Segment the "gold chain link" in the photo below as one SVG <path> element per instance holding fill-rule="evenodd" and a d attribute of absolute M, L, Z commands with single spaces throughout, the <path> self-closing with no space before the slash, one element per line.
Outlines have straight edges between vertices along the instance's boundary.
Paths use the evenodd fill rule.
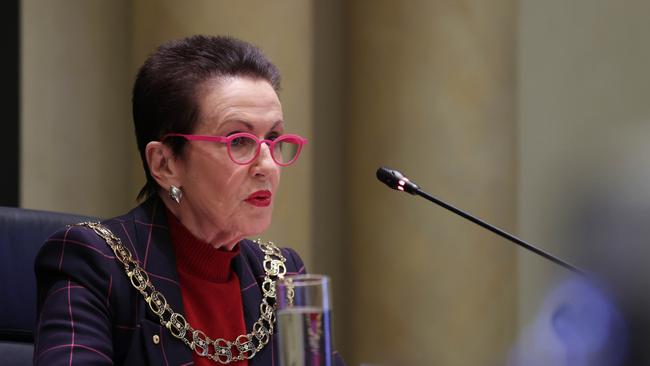
<path fill-rule="evenodd" d="M 277 279 L 283 279 L 286 272 L 285 259 L 278 247 L 271 242 L 262 242 L 258 239 L 254 241 L 265 254 L 263 264 L 265 275 L 262 287 L 264 297 L 260 305 L 260 318 L 254 323 L 252 332 L 240 335 L 233 341 L 220 338 L 213 339 L 200 330 L 194 329 L 180 313 L 176 313 L 170 306 L 162 293 L 158 292 L 150 281 L 147 273 L 132 256 L 131 252 L 122 244 L 120 238 L 102 224 L 95 222 L 82 222 L 73 226 L 85 226 L 90 228 L 107 242 L 113 251 L 118 261 L 123 264 L 126 273 L 134 288 L 143 295 L 152 312 L 158 316 L 161 324 L 167 328 L 174 337 L 180 339 L 197 354 L 222 364 L 226 364 L 253 358 L 269 341 L 274 331 L 276 303 L 276 297 L 275 284 Z"/>

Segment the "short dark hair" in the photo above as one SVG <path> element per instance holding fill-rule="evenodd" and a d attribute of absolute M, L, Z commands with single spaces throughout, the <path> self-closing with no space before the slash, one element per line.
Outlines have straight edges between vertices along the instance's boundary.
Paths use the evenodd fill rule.
<path fill-rule="evenodd" d="M 146 159 L 145 148 L 149 142 L 158 140 L 167 133 L 192 133 L 195 129 L 200 113 L 198 102 L 201 96 L 201 88 L 205 82 L 221 77 L 237 76 L 266 80 L 278 93 L 280 86 L 280 75 L 278 69 L 257 47 L 233 37 L 196 35 L 162 44 L 154 53 L 150 55 L 139 70 L 133 87 L 132 110 L 138 148 L 146 176 L 146 183 L 138 195 L 138 199 L 146 198 L 157 193 L 159 186 L 150 173 Z M 171 139 L 167 141 L 176 155 L 181 154 L 186 143 L 185 139 Z"/>

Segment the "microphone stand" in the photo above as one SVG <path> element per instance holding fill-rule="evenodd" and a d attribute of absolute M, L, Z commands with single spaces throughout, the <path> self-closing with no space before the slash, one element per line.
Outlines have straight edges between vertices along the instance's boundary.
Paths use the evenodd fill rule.
<path fill-rule="evenodd" d="M 377 171 L 377 178 L 388 186 L 393 189 L 420 196 L 494 233 L 505 239 L 538 255 L 579 275 L 586 276 L 587 272 L 513 235 L 478 218 L 421 190 L 419 186 L 412 182 L 398 171 L 384 167 L 380 167 Z"/>

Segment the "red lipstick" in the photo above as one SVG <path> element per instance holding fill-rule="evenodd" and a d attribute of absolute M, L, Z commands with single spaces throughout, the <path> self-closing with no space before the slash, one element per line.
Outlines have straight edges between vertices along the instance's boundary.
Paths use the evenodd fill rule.
<path fill-rule="evenodd" d="M 244 201 L 254 206 L 261 207 L 268 207 L 271 203 L 272 193 L 268 190 L 261 190 L 253 193 L 248 196 Z"/>

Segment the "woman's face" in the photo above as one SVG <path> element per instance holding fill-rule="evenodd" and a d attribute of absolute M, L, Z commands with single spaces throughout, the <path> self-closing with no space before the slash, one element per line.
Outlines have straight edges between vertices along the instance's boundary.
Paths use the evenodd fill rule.
<path fill-rule="evenodd" d="M 189 228 L 196 225 L 194 233 L 208 237 L 201 238 L 215 244 L 227 244 L 213 242 L 222 240 L 228 242 L 240 240 L 244 237 L 258 234 L 267 229 L 271 222 L 273 203 L 280 178 L 280 167 L 273 161 L 267 144 L 262 144 L 260 154 L 250 165 L 239 165 L 233 162 L 228 154 L 226 144 L 203 141 L 188 141 L 181 157 L 177 158 L 180 180 L 183 196 L 179 206 L 179 218 Z M 276 92 L 267 81 L 243 77 L 227 77 L 207 82 L 204 86 L 199 100 L 200 114 L 196 129 L 191 133 L 198 135 L 226 136 L 239 132 L 252 133 L 260 139 L 273 139 L 284 132 L 282 108 Z"/>

